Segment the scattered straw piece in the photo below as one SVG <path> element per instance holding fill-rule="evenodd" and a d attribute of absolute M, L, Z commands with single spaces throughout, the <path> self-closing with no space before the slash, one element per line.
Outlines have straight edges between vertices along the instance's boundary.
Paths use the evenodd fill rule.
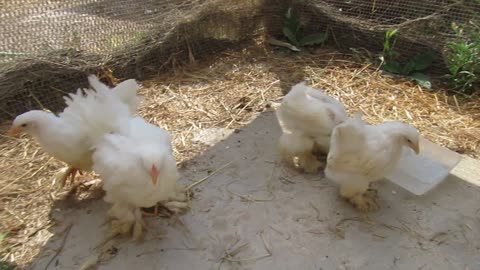
<path fill-rule="evenodd" d="M 234 161 L 231 161 L 229 162 L 213 172 L 205 177 L 193 183 L 188 186 L 187 186 L 186 190 L 189 191 L 206 180 L 210 177 L 217 173 L 231 164 Z"/>

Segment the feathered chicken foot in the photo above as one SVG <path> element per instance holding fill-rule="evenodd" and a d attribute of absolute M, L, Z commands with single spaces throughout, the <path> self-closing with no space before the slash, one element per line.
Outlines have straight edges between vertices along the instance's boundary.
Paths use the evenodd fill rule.
<path fill-rule="evenodd" d="M 69 176 L 71 177 L 70 180 L 71 184 L 73 184 L 77 172 L 81 173 L 82 174 L 78 169 L 68 166 L 69 167 L 65 167 L 58 171 L 54 178 L 53 183 L 53 184 L 57 186 L 57 189 L 61 189 L 64 187 Z"/>
<path fill-rule="evenodd" d="M 186 202 L 172 201 L 170 201 L 163 204 L 169 210 L 176 214 L 178 214 L 182 212 L 184 210 L 188 208 L 188 203 Z"/>
<path fill-rule="evenodd" d="M 138 242 L 142 239 L 144 228 L 146 227 L 143 221 L 143 220 L 128 221 L 113 220 L 111 223 L 111 231 L 109 236 L 107 237 L 112 238 L 118 235 L 126 235 L 131 233 L 132 237 L 133 240 Z"/>
<path fill-rule="evenodd" d="M 287 165 L 293 168 L 297 168 L 297 167 L 295 163 L 295 155 L 289 150 L 287 146 L 282 143 L 282 139 L 280 139 L 277 146 L 282 159 Z M 283 134 L 282 137 L 284 136 Z"/>
<path fill-rule="evenodd" d="M 350 198 L 349 199 L 349 200 L 355 207 L 361 211 L 365 212 L 376 211 L 379 209 L 379 206 L 375 199 L 369 195 L 365 193 L 363 194 L 357 194 Z"/>
<path fill-rule="evenodd" d="M 132 228 L 133 222 L 129 221 L 112 220 L 111 223 L 111 236 L 122 235 L 128 234 Z"/>
<path fill-rule="evenodd" d="M 124 216 L 122 220 L 115 218 L 113 212 L 108 213 L 109 218 L 112 218 L 110 225 L 111 225 L 110 229 L 111 229 L 110 233 L 109 238 L 114 237 L 118 235 L 122 235 L 131 234 L 133 240 L 138 242 L 142 239 L 144 228 L 146 228 L 146 225 L 142 218 L 142 214 L 140 210 L 141 209 L 137 209 L 132 213 L 127 216 Z"/>
<path fill-rule="evenodd" d="M 170 202 L 163 203 L 163 206 L 173 213 L 178 214 L 182 212 L 184 210 L 188 208 L 188 203 L 186 202 L 172 201 L 168 201 Z M 159 206 L 158 204 L 154 206 L 154 210 L 152 214 L 143 210 L 140 210 L 143 217 L 153 217 L 158 215 L 159 211 Z"/>
<path fill-rule="evenodd" d="M 325 164 L 317 159 L 317 157 L 310 152 L 306 152 L 299 155 L 298 156 L 298 163 L 299 167 L 303 169 L 308 173 L 314 174 L 318 172 L 319 170 L 325 166 Z"/>
<path fill-rule="evenodd" d="M 150 213 L 145 211 L 141 209 L 140 209 L 142 216 L 148 217 L 152 217 L 157 216 L 159 212 L 159 207 L 157 203 L 154 207 L 154 209 L 153 213 Z"/>
<path fill-rule="evenodd" d="M 168 210 L 177 214 L 188 208 L 188 204 L 187 202 L 188 198 L 186 192 L 186 188 L 178 184 L 175 187 L 175 191 L 174 191 L 172 196 L 170 196 L 169 201 L 165 203 L 163 203 L 163 206 L 168 209 Z M 154 207 L 153 213 L 150 213 L 143 210 L 142 209 L 140 210 L 143 216 L 150 217 L 157 216 L 159 212 L 159 206 L 157 203 Z"/>
<path fill-rule="evenodd" d="M 140 242 L 143 236 L 143 229 L 146 228 L 146 225 L 143 220 L 142 217 L 143 214 L 139 208 L 138 207 L 135 211 L 134 216 L 135 214 L 135 221 L 133 225 L 132 237 L 134 241 L 138 242 L 139 240 Z"/>
<path fill-rule="evenodd" d="M 189 207 L 188 202 L 188 197 L 186 188 L 181 185 L 177 184 L 176 183 L 175 190 L 173 196 L 171 196 L 169 201 L 163 204 L 169 210 L 177 214 L 181 212 Z"/>
<path fill-rule="evenodd" d="M 184 186 L 177 184 L 176 183 L 174 195 L 170 198 L 172 201 L 185 202 L 188 200 L 187 191 L 187 190 Z"/>
<path fill-rule="evenodd" d="M 354 188 L 346 186 L 340 186 L 340 195 L 347 200 L 352 204 L 359 210 L 365 212 L 377 211 L 380 208 L 375 198 L 370 194 L 366 192 L 368 188 L 368 184 L 364 187 L 356 187 Z"/>

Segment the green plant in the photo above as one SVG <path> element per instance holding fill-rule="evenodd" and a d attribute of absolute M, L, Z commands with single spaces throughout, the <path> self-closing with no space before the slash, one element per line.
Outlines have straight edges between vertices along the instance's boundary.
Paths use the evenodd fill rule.
<path fill-rule="evenodd" d="M 318 45 L 318 44 L 322 44 L 327 40 L 328 36 L 326 32 L 322 33 L 317 33 L 308 35 L 304 35 L 302 26 L 300 22 L 299 18 L 292 8 L 289 8 L 285 15 L 283 29 L 283 33 L 290 43 L 298 47 Z"/>
<path fill-rule="evenodd" d="M 3 232 L 0 232 L 0 243 L 2 243 L 7 237 L 7 233 Z"/>
<path fill-rule="evenodd" d="M 473 22 L 464 29 L 453 23 L 452 28 L 455 33 L 455 39 L 447 43 L 446 61 L 450 74 L 445 75 L 444 77 L 451 86 L 455 89 L 467 93 L 472 93 L 474 86 L 479 80 L 478 76 L 480 75 L 480 27 Z"/>
<path fill-rule="evenodd" d="M 398 32 L 397 28 L 386 32 L 383 45 L 382 66 L 381 66 L 384 71 L 409 77 L 410 79 L 414 81 L 419 85 L 426 88 L 431 88 L 431 83 L 428 76 L 422 72 L 432 65 L 435 58 L 433 51 L 428 51 L 417 54 L 416 56 L 403 63 L 397 60 L 396 59 L 398 55 L 394 48 L 396 41 Z"/>
<path fill-rule="evenodd" d="M 0 270 L 13 270 L 15 269 L 15 265 L 12 264 L 8 262 L 1 260 L 0 261 Z"/>
<path fill-rule="evenodd" d="M 385 34 L 385 37 L 383 47 L 383 53 L 384 57 L 389 58 L 395 57 L 394 56 L 395 51 L 393 49 L 396 41 L 398 29 L 390 29 L 392 30 L 388 30 Z"/>
<path fill-rule="evenodd" d="M 13 270 L 15 269 L 15 265 L 4 260 L 0 259 L 0 270 Z M 3 246 L 3 243 L 2 242 L 6 240 L 8 235 L 8 233 L 2 232 L 0 232 L 0 242 Z M 0 254 L 3 258 L 3 254 L 0 253 Z M 6 250 L 8 251 L 8 247 Z M 5 251 L 5 250 L 6 249 L 2 250 Z"/>

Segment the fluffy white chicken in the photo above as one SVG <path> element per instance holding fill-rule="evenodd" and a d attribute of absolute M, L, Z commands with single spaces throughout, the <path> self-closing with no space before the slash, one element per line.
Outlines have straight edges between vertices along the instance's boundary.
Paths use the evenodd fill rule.
<path fill-rule="evenodd" d="M 176 183 L 179 177 L 175 160 L 173 156 L 170 135 L 163 129 L 148 123 L 141 118 L 137 117 L 131 119 L 126 123 L 130 128 L 125 132 L 107 134 L 95 145 L 96 149 L 93 155 L 94 169 L 101 177 L 106 194 L 105 200 L 113 205 L 109 213 L 109 217 L 114 218 L 112 222 L 112 234 L 127 234 L 133 226 L 133 240 L 140 240 L 144 226 L 140 209 L 155 206 L 160 202 L 167 208 L 176 212 L 187 208 L 186 197 L 182 189 Z"/>
<path fill-rule="evenodd" d="M 343 104 L 337 100 L 327 95 L 320 90 L 307 86 L 304 81 L 293 86 L 289 93 L 285 96 L 281 105 L 277 110 L 276 115 L 283 132 L 279 140 L 279 149 L 283 159 L 290 164 L 303 169 L 309 173 L 316 173 L 324 164 L 317 159 L 313 152 L 319 152 L 325 155 L 328 153 L 330 146 L 330 138 L 333 128 L 347 119 L 347 115 Z M 295 159 L 298 159 L 298 164 L 295 164 Z"/>
<path fill-rule="evenodd" d="M 124 117 L 127 117 L 135 111 L 140 99 L 137 95 L 139 86 L 134 79 L 127 80 L 119 84 L 115 88 L 110 89 L 99 81 L 93 74 L 87 78 L 95 91 L 87 90 L 82 91 L 79 89 L 76 94 L 71 94 L 65 98 L 67 106 L 62 113 L 57 116 L 50 112 L 38 110 L 29 111 L 16 117 L 8 133 L 11 136 L 17 136 L 21 133 L 24 132 L 34 137 L 44 151 L 57 159 L 66 163 L 68 167 L 61 169 L 56 176 L 54 182 L 59 184 L 59 188 L 63 187 L 67 178 L 71 176 L 72 183 L 78 170 L 87 171 L 91 170 L 92 162 L 91 158 L 92 152 L 91 148 L 93 143 L 89 138 L 88 134 L 92 132 L 99 134 L 109 132 L 115 127 L 115 123 L 105 122 L 98 124 L 93 131 L 86 126 L 79 123 L 78 111 L 83 110 L 82 106 L 86 106 L 86 109 L 90 111 L 91 117 L 97 118 L 99 114 L 94 109 L 87 107 L 98 102 L 99 106 L 105 106 L 110 108 L 109 113 L 118 115 L 117 119 L 121 119 L 122 109 Z M 116 98 L 122 100 L 125 105 L 121 108 L 111 107 L 111 100 Z"/>
<path fill-rule="evenodd" d="M 403 146 L 411 148 L 415 153 L 419 154 L 419 133 L 413 126 L 397 121 L 387 122 L 377 125 L 368 125 L 361 119 L 361 115 L 357 114 L 355 118 L 349 119 L 336 127 L 332 133 L 330 151 L 327 157 L 327 163 L 325 171 L 326 177 L 332 180 L 340 185 L 340 195 L 348 200 L 361 211 L 373 211 L 378 209 L 378 205 L 375 200 L 366 193 L 370 183 L 376 181 L 383 179 L 383 177 L 394 169 L 401 157 Z"/>

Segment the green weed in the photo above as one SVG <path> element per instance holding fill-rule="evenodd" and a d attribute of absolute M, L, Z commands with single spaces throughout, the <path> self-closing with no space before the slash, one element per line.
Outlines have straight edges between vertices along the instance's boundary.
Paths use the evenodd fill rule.
<path fill-rule="evenodd" d="M 480 75 L 480 27 L 472 22 L 464 27 L 460 27 L 454 23 L 452 24 L 452 28 L 455 33 L 455 38 L 451 41 L 447 43 L 446 63 L 450 73 L 444 76 L 447 82 L 455 89 L 468 94 L 472 93 L 475 85 L 479 80 L 478 76 Z"/>
<path fill-rule="evenodd" d="M 398 54 L 394 49 L 398 34 L 398 30 L 396 29 L 386 31 L 383 45 L 382 66 L 381 66 L 384 71 L 405 76 L 416 82 L 419 85 L 426 88 L 431 88 L 431 83 L 429 77 L 424 72 L 433 62 L 435 58 L 433 51 L 428 51 L 417 54 L 416 56 L 403 63 L 397 60 Z"/>
<path fill-rule="evenodd" d="M 322 33 L 316 33 L 308 35 L 304 35 L 304 30 L 301 24 L 298 15 L 292 10 L 294 9 L 289 8 L 286 13 L 284 17 L 284 22 L 282 30 L 284 35 L 290 43 L 297 47 L 311 46 L 316 45 L 323 44 L 327 40 L 328 36 L 326 32 Z"/>

